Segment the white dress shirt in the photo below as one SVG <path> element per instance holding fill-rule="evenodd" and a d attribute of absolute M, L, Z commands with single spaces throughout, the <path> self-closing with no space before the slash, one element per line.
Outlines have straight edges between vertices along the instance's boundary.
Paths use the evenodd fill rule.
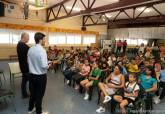
<path fill-rule="evenodd" d="M 48 63 L 47 54 L 45 50 L 40 44 L 37 44 L 33 46 L 29 49 L 28 54 L 28 58 L 29 72 L 33 74 L 38 75 L 46 74 L 47 72 L 48 67 Z"/>

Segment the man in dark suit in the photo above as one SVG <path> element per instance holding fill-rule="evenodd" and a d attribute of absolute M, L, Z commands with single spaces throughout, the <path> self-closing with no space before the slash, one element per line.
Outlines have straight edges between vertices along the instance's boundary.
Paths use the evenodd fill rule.
<path fill-rule="evenodd" d="M 21 86 L 22 96 L 23 98 L 27 98 L 28 96 L 27 90 L 26 87 L 28 80 L 29 75 L 29 71 L 27 59 L 27 55 L 29 48 L 29 46 L 25 43 L 28 43 L 29 39 L 29 34 L 27 33 L 22 33 L 21 38 L 22 39 L 18 42 L 17 47 L 17 51 L 18 59 L 20 67 L 22 74 L 22 82 Z"/>

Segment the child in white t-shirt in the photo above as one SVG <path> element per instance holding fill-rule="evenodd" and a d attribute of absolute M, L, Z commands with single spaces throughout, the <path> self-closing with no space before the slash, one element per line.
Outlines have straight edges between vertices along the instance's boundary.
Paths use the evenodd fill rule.
<path fill-rule="evenodd" d="M 124 95 L 114 95 L 113 99 L 117 102 L 119 103 L 120 109 L 122 114 L 126 114 L 125 107 L 131 103 L 133 103 L 138 95 L 138 93 L 140 89 L 139 90 L 139 85 L 137 84 L 136 75 L 133 73 L 132 72 L 129 76 L 129 82 L 126 82 L 124 90 Z"/>

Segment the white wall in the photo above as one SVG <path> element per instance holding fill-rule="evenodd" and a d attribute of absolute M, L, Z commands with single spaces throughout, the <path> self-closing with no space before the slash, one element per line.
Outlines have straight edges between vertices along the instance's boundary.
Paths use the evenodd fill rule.
<path fill-rule="evenodd" d="M 52 22 L 51 22 L 45 25 L 49 26 L 52 26 L 58 28 L 74 29 L 81 30 L 82 24 L 82 17 L 78 16 L 80 17 L 75 17 L 64 19 L 59 20 Z M 87 31 L 96 31 L 100 33 L 101 34 L 102 34 L 106 35 L 107 33 L 107 26 L 105 25 L 99 25 L 97 26 L 87 26 Z"/>
<path fill-rule="evenodd" d="M 81 16 L 69 18 L 55 21 L 48 23 L 45 22 L 46 18 L 46 11 L 44 10 L 38 11 L 38 15 L 36 15 L 36 11 L 30 11 L 29 14 L 29 19 L 25 20 L 24 21 L 23 11 L 21 7 L 17 5 L 14 5 L 14 9 L 11 9 L 5 8 L 5 17 L 0 17 L 0 23 L 9 23 L 18 24 L 31 25 L 48 26 L 59 28 L 69 29 L 80 30 L 81 30 L 82 22 L 82 18 Z M 92 27 L 87 27 L 87 30 L 90 31 L 95 31 L 100 33 L 101 34 L 107 34 L 107 27 L 105 26 L 90 26 Z M 11 11 L 8 11 L 9 10 Z"/>
<path fill-rule="evenodd" d="M 152 27 L 150 28 L 126 28 L 114 29 L 110 29 L 108 30 L 108 34 L 110 38 L 134 38 L 149 39 L 165 39 L 165 27 Z"/>

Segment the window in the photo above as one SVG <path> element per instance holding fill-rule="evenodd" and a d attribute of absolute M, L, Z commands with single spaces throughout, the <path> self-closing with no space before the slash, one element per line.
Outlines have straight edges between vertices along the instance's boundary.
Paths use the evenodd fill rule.
<path fill-rule="evenodd" d="M 124 38 L 124 40 L 127 40 L 128 45 L 141 45 L 141 43 L 144 43 L 146 46 L 148 41 L 146 40 L 148 39 L 144 39 L 132 38 Z"/>
<path fill-rule="evenodd" d="M 9 32 L 10 38 L 10 42 L 8 43 L 12 44 L 16 44 L 20 41 L 21 37 L 21 31 L 17 30 L 10 30 Z"/>
<path fill-rule="evenodd" d="M 133 45 L 137 45 L 138 43 L 137 42 L 138 40 L 133 38 L 131 39 L 130 37 L 130 44 Z"/>
<path fill-rule="evenodd" d="M 57 44 L 68 44 L 72 45 L 75 44 L 82 45 L 80 44 L 90 45 L 92 43 L 96 43 L 96 35 L 92 34 L 94 35 L 88 34 L 89 35 L 84 35 L 76 33 L 71 33 L 53 32 L 55 33 L 51 32 L 53 33 L 49 33 L 48 40 L 48 44 L 52 45 Z M 23 30 L 6 29 L 0 29 L 0 44 L 17 44 L 21 39 L 21 35 L 24 31 L 25 32 L 29 34 L 29 40 L 28 44 L 35 44 L 34 36 L 36 32 L 37 31 Z"/>
<path fill-rule="evenodd" d="M 66 34 L 67 40 L 67 44 L 81 44 L 81 34 Z"/>
<path fill-rule="evenodd" d="M 2 29 L 0 29 L 0 43 L 3 44 L 8 44 L 10 42 L 10 38 L 8 30 Z"/>
<path fill-rule="evenodd" d="M 20 38 L 21 40 L 20 35 L 16 34 L 11 34 L 10 41 L 11 44 L 17 44 L 20 40 Z"/>
<path fill-rule="evenodd" d="M 144 43 L 144 45 L 147 45 L 148 41 L 147 39 L 138 39 L 138 45 L 142 45 L 140 44 Z"/>
<path fill-rule="evenodd" d="M 35 43 L 34 39 L 34 35 L 36 33 L 33 31 L 29 31 L 19 30 L 5 29 L 0 29 L 0 43 L 3 44 L 16 44 L 20 41 L 21 37 L 21 35 L 23 32 L 27 32 L 29 35 L 29 42 L 27 43 L 31 44 L 34 44 Z"/>
<path fill-rule="evenodd" d="M 27 32 L 29 34 L 29 41 L 28 44 L 35 44 L 34 36 L 36 32 L 33 31 L 24 31 L 24 32 Z M 23 31 L 22 31 L 23 32 Z"/>
<path fill-rule="evenodd" d="M 127 40 L 127 44 L 130 45 L 138 45 L 138 40 L 134 38 L 124 38 L 124 40 Z"/>
<path fill-rule="evenodd" d="M 50 33 L 49 36 L 49 42 L 48 40 L 49 44 L 66 44 L 66 34 L 64 33 Z"/>
<path fill-rule="evenodd" d="M 84 35 L 83 38 L 83 44 L 87 44 L 96 43 L 96 35 Z"/>
<path fill-rule="evenodd" d="M 81 34 L 77 34 L 65 33 L 50 33 L 49 36 L 49 44 L 81 44 Z"/>

